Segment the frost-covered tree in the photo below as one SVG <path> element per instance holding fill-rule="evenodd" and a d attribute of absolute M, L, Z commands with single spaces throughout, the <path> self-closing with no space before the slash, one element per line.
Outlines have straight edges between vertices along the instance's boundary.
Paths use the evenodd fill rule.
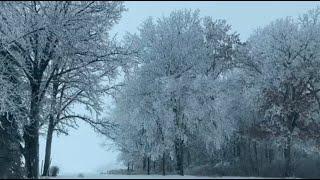
<path fill-rule="evenodd" d="M 145 168 L 151 162 L 158 162 L 163 173 L 175 162 L 176 172 L 183 175 L 186 167 L 193 161 L 193 165 L 208 165 L 215 171 L 237 175 L 270 175 L 270 171 L 277 175 L 292 176 L 294 163 L 293 159 L 295 155 L 311 155 L 316 163 L 319 139 L 319 97 L 320 93 L 319 72 L 319 9 L 314 9 L 296 19 L 290 18 L 279 19 L 267 26 L 258 30 L 244 43 L 240 43 L 236 34 L 230 33 L 230 26 L 223 20 L 213 21 L 210 17 L 200 19 L 198 11 L 176 11 L 167 16 L 155 21 L 151 18 L 147 19 L 139 29 L 139 33 L 126 35 L 127 45 L 139 52 L 130 58 L 138 62 L 127 75 L 124 82 L 125 85 L 116 96 L 116 106 L 112 117 L 118 126 L 114 139 L 120 150 L 124 162 Z"/>
<path fill-rule="evenodd" d="M 284 141 L 284 155 L 286 162 L 285 176 L 292 176 L 292 143 L 295 139 L 314 140 L 319 139 L 319 131 L 320 123 L 316 115 L 320 109 L 319 93 L 320 91 L 320 75 L 319 71 L 320 67 L 320 56 L 319 51 L 320 45 L 319 32 L 320 26 L 319 19 L 320 11 L 318 7 L 299 17 L 297 20 L 290 17 L 277 20 L 265 27 L 258 30 L 255 34 L 251 36 L 248 42 L 250 48 L 249 55 L 252 60 L 258 63 L 260 68 L 261 74 L 256 80 L 259 84 L 258 88 L 263 98 L 260 104 L 261 110 L 265 113 L 265 117 L 263 121 L 259 122 L 259 125 L 254 127 L 253 130 L 261 130 L 260 135 L 266 137 L 277 137 Z"/>
<path fill-rule="evenodd" d="M 29 86 L 26 90 L 29 96 L 28 117 L 28 122 L 24 125 L 25 156 L 28 173 L 28 178 L 36 178 L 38 174 L 39 158 L 38 160 L 39 144 L 39 130 L 41 122 L 40 115 L 43 100 L 52 79 L 58 75 L 65 74 L 73 71 L 77 71 L 96 67 L 100 69 L 104 67 L 109 66 L 109 62 L 116 59 L 110 58 L 115 53 L 109 51 L 108 30 L 119 20 L 124 9 L 123 2 L 33 2 L 3 2 L 0 6 L 0 33 L 2 46 L 11 57 L 12 64 L 16 66 L 29 84 Z M 58 74 L 54 75 L 56 69 L 58 69 L 66 64 L 68 68 Z"/>
<path fill-rule="evenodd" d="M 140 28 L 139 34 L 126 36 L 127 44 L 136 49 L 138 53 L 132 58 L 138 61 L 139 65 L 135 67 L 126 82 L 127 86 L 123 91 L 120 97 L 122 103 L 118 103 L 117 110 L 124 114 L 118 119 L 119 113 L 115 113 L 115 119 L 120 120 L 119 128 L 125 128 L 127 124 L 131 124 L 135 127 L 135 131 L 122 134 L 130 144 L 138 140 L 133 138 L 137 136 L 142 138 L 143 151 L 147 157 L 151 156 L 152 160 L 167 156 L 175 158 L 177 173 L 184 175 L 186 150 L 189 143 L 194 136 L 205 138 L 205 142 L 218 145 L 219 137 L 216 127 L 221 125 L 215 117 L 216 110 L 213 106 L 213 101 L 218 95 L 215 81 L 220 78 L 225 71 L 237 65 L 234 59 L 235 48 L 239 42 L 238 35 L 230 32 L 230 26 L 223 20 L 213 21 L 210 17 L 200 18 L 199 11 L 182 10 L 173 12 L 168 16 L 155 21 L 151 18 L 147 19 Z M 139 136 L 140 131 L 145 133 Z M 134 137 L 131 133 L 136 133 Z"/>
<path fill-rule="evenodd" d="M 47 130 L 46 151 L 43 171 L 43 175 L 48 175 L 49 171 L 49 166 L 52 140 L 54 132 L 61 133 L 68 135 L 68 127 L 77 128 L 77 121 L 80 120 L 87 123 L 100 133 L 107 135 L 107 131 L 112 127 L 108 120 L 102 117 L 103 105 L 103 98 L 119 86 L 113 82 L 113 79 L 117 77 L 118 66 L 122 65 L 118 62 L 114 63 L 110 63 L 109 70 L 104 67 L 100 69 L 94 67 L 89 69 L 91 70 L 76 71 L 57 76 L 52 79 L 51 86 L 49 86 L 49 91 L 50 95 L 48 96 L 49 100 L 48 102 L 50 110 L 45 119 L 48 119 L 48 123 L 44 123 L 44 125 Z M 79 107 L 83 107 L 88 111 L 79 112 L 75 112 L 75 106 Z M 56 70 L 55 74 L 58 74 L 68 67 L 64 66 L 60 70 Z"/>

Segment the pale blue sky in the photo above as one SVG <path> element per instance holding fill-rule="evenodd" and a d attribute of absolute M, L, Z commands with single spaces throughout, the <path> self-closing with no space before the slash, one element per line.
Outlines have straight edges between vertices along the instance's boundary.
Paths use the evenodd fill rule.
<path fill-rule="evenodd" d="M 216 19 L 226 19 L 228 23 L 232 25 L 232 29 L 240 34 L 241 40 L 246 40 L 253 31 L 257 28 L 265 25 L 278 18 L 288 16 L 292 16 L 296 17 L 300 14 L 319 5 L 320 3 L 315 1 L 301 2 L 294 1 L 294 2 L 237 2 L 192 1 L 170 1 L 164 2 L 157 1 L 153 2 L 147 1 L 131 1 L 124 3 L 128 11 L 124 13 L 122 18 L 112 31 L 113 34 L 117 33 L 120 39 L 126 32 L 137 33 L 137 28 L 143 20 L 150 16 L 155 17 L 167 16 L 172 10 L 185 9 L 200 9 L 200 16 L 210 16 Z M 100 145 L 105 142 L 106 139 L 94 133 L 92 129 L 83 123 L 80 123 L 80 128 L 77 130 L 71 130 L 69 136 L 54 136 L 52 150 L 52 165 L 56 165 L 60 166 L 61 174 L 95 173 L 101 168 L 110 169 L 121 167 L 117 161 L 117 152 L 113 150 L 108 150 Z M 44 156 L 44 138 L 42 138 L 40 144 L 40 163 Z M 106 105 L 111 104 L 111 99 L 105 99 Z M 81 112 L 81 109 L 76 110 Z"/>

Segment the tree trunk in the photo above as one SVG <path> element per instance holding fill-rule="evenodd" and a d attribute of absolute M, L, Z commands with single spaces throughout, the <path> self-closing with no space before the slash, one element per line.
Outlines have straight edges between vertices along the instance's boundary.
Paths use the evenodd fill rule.
<path fill-rule="evenodd" d="M 150 157 L 148 155 L 147 160 L 147 174 L 150 175 Z"/>
<path fill-rule="evenodd" d="M 53 130 L 53 126 L 50 122 L 47 134 L 46 146 L 45 153 L 45 158 L 43 172 L 42 176 L 49 176 L 50 161 L 51 157 L 51 148 L 52 144 Z"/>
<path fill-rule="evenodd" d="M 254 161 L 254 172 L 256 176 L 259 176 L 259 165 L 258 156 L 257 143 L 255 140 L 253 144 L 254 152 L 254 157 L 255 155 L 254 159 L 255 163 Z"/>
<path fill-rule="evenodd" d="M 299 118 L 299 113 L 298 113 L 294 111 L 287 117 L 287 126 L 289 130 L 289 133 L 286 138 L 286 142 L 284 150 L 285 164 L 285 171 L 284 175 L 287 177 L 291 177 L 293 176 L 293 172 L 291 152 L 292 134 L 296 126 L 296 122 Z M 293 91 L 295 90 L 294 88 Z"/>
<path fill-rule="evenodd" d="M 165 153 L 163 153 L 162 160 L 162 175 L 165 176 L 166 175 L 165 168 L 166 168 L 165 163 Z"/>
<path fill-rule="evenodd" d="M 146 169 L 146 157 L 144 155 L 143 160 L 143 171 L 147 170 Z"/>
<path fill-rule="evenodd" d="M 250 176 L 254 176 L 255 165 L 254 162 L 254 158 L 253 156 L 254 154 L 252 150 L 253 150 L 252 148 L 252 146 L 253 148 L 252 143 L 250 139 L 248 145 L 248 150 L 249 150 L 247 154 L 247 155 L 249 159 L 250 165 L 249 174 Z"/>
<path fill-rule="evenodd" d="M 32 85 L 31 99 L 30 116 L 30 124 L 25 126 L 24 131 L 25 148 L 24 150 L 25 154 L 25 164 L 27 171 L 27 177 L 30 178 L 34 178 L 32 179 L 38 178 L 39 172 L 39 107 L 40 109 L 39 100 L 39 91 L 40 87 L 38 83 L 38 85 Z"/>
<path fill-rule="evenodd" d="M 25 160 L 27 172 L 27 177 L 30 178 L 38 178 L 39 160 L 39 143 L 38 128 L 37 128 L 32 125 L 30 126 L 26 126 L 24 131 L 25 149 Z"/>
<path fill-rule="evenodd" d="M 40 172 L 43 172 L 44 161 L 42 159 L 41 163 Z"/>
<path fill-rule="evenodd" d="M 48 176 L 49 174 L 50 161 L 51 157 L 51 152 L 52 140 L 54 131 L 55 121 L 55 116 L 57 112 L 56 109 L 56 100 L 58 92 L 59 84 L 56 77 L 52 79 L 53 85 L 52 95 L 51 104 L 51 109 L 49 119 L 49 124 L 48 128 L 46 144 L 45 155 L 45 159 L 43 173 L 42 175 L 44 176 Z"/>
<path fill-rule="evenodd" d="M 130 163 L 128 162 L 127 169 L 128 175 L 130 172 Z"/>
<path fill-rule="evenodd" d="M 285 174 L 284 172 L 285 177 L 291 177 L 293 175 L 292 168 L 291 150 L 291 143 L 292 139 L 291 134 L 287 136 L 287 139 L 284 150 L 285 164 Z"/>
<path fill-rule="evenodd" d="M 184 175 L 184 159 L 183 140 L 179 139 L 177 139 L 176 142 L 175 149 L 176 153 L 177 167 L 178 174 L 182 176 Z"/>
<path fill-rule="evenodd" d="M 184 143 L 182 137 L 181 139 L 181 134 L 176 137 L 175 138 L 175 151 L 177 164 L 177 168 L 178 174 L 183 176 L 184 175 L 183 164 L 184 153 L 183 150 L 184 147 L 183 146 Z M 175 107 L 174 106 L 173 111 L 175 115 L 175 123 L 176 127 L 178 130 L 182 130 L 184 126 L 183 125 L 183 115 L 180 103 L 180 99 L 177 100 L 179 101 L 174 103 L 177 103 Z"/>
<path fill-rule="evenodd" d="M 187 154 L 187 166 L 190 166 L 191 162 L 191 154 L 190 149 L 188 149 Z"/>

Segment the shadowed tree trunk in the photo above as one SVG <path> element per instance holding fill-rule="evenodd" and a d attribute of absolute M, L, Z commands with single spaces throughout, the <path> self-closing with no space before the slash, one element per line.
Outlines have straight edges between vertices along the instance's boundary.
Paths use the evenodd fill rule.
<path fill-rule="evenodd" d="M 51 149 L 53 133 L 53 124 L 51 124 L 51 121 L 49 124 L 49 128 L 48 128 L 46 144 L 45 155 L 45 160 L 44 165 L 43 172 L 42 176 L 49 176 L 50 161 L 51 155 Z M 53 117 L 50 117 L 50 118 L 50 122 L 52 118 L 53 120 Z"/>
<path fill-rule="evenodd" d="M 287 126 L 289 130 L 289 131 L 286 137 L 286 142 L 284 150 L 285 166 L 285 171 L 284 175 L 287 177 L 292 177 L 293 175 L 292 161 L 291 152 L 292 138 L 292 134 L 296 125 L 296 121 L 298 120 L 299 116 L 300 115 L 296 112 L 291 112 L 287 118 Z"/>
<path fill-rule="evenodd" d="M 178 174 L 183 176 L 184 174 L 184 153 L 183 140 L 179 139 L 177 139 L 175 143 L 176 158 L 177 164 L 177 168 Z"/>
<path fill-rule="evenodd" d="M 55 123 L 56 109 L 56 100 L 58 92 L 59 82 L 58 84 L 57 78 L 53 78 L 53 87 L 51 105 L 51 109 L 49 117 L 49 125 L 47 135 L 46 144 L 45 155 L 45 159 L 43 173 L 42 175 L 44 176 L 48 176 L 49 174 L 50 162 L 51 156 L 51 152 L 52 140 L 54 131 Z"/>
<path fill-rule="evenodd" d="M 128 174 L 130 174 L 130 163 L 128 161 L 127 170 Z"/>
<path fill-rule="evenodd" d="M 291 177 L 293 175 L 292 171 L 292 167 L 291 150 L 291 140 L 292 142 L 291 134 L 287 136 L 287 138 L 284 150 L 285 166 L 285 171 L 284 176 L 287 177 Z"/>
<path fill-rule="evenodd" d="M 143 160 L 143 171 L 147 170 L 146 169 L 146 157 L 144 155 Z"/>
<path fill-rule="evenodd" d="M 191 153 L 189 148 L 187 151 L 187 166 L 190 166 L 191 162 Z"/>
<path fill-rule="evenodd" d="M 165 157 L 165 153 L 164 151 L 162 158 L 162 175 L 165 176 L 166 174 L 166 170 L 165 172 L 166 166 Z"/>
<path fill-rule="evenodd" d="M 254 154 L 254 174 L 258 176 L 259 176 L 259 166 L 258 157 L 257 142 L 255 141 L 253 142 Z"/>
<path fill-rule="evenodd" d="M 148 155 L 147 160 L 147 174 L 150 175 L 150 157 Z"/>
<path fill-rule="evenodd" d="M 36 83 L 32 83 L 31 86 L 31 98 L 30 115 L 30 119 L 31 123 L 30 124 L 25 126 L 24 131 L 25 148 L 24 152 L 25 158 L 25 165 L 27 169 L 27 177 L 30 178 L 38 178 L 39 172 L 39 110 L 40 106 L 39 102 L 40 86 L 40 81 L 39 79 Z"/>
<path fill-rule="evenodd" d="M 184 156 L 184 142 L 181 138 L 181 135 L 179 135 L 175 137 L 175 142 L 174 142 L 176 158 L 176 167 L 178 174 L 183 176 L 184 174 L 183 160 Z M 183 129 L 183 118 L 182 109 L 180 103 L 180 99 L 176 100 L 177 99 L 173 99 L 174 103 L 176 103 L 176 106 L 174 106 L 173 111 L 175 115 L 175 125 L 177 129 Z"/>

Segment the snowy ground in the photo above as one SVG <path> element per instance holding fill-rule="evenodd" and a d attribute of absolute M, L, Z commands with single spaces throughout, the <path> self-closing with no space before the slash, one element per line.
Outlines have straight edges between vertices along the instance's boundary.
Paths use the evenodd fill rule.
<path fill-rule="evenodd" d="M 193 176 L 185 175 L 187 176 L 171 175 L 164 176 L 160 175 L 115 175 L 109 174 L 111 175 L 85 175 L 81 178 L 90 179 L 279 179 L 277 178 L 273 178 L 253 177 L 237 177 L 233 176 L 215 177 L 195 176 Z M 76 176 L 59 176 L 54 178 L 49 178 L 52 179 L 81 179 L 80 177 Z M 48 178 L 43 178 L 46 179 Z M 287 178 L 290 179 L 292 178 Z"/>

